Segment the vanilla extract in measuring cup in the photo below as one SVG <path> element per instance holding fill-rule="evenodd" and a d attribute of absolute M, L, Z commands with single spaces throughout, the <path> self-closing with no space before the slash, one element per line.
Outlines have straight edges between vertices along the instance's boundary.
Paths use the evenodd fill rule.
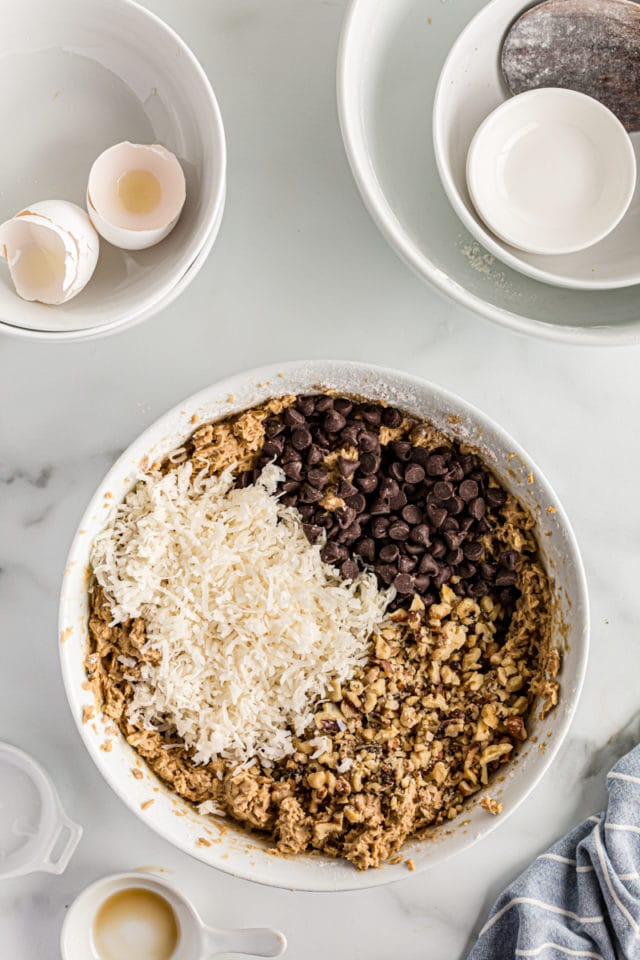
<path fill-rule="evenodd" d="M 107 898 L 98 909 L 93 924 L 93 944 L 98 960 L 171 960 L 178 944 L 180 935 L 178 920 L 172 907 L 164 897 L 150 889 L 142 887 L 132 887 L 119 890 Z"/>

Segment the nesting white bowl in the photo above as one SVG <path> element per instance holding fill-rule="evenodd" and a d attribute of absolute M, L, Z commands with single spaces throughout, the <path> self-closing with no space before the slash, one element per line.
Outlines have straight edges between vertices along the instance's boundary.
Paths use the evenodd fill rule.
<path fill-rule="evenodd" d="M 509 24 L 528 4 L 520 0 L 452 0 L 351 0 L 345 17 L 338 60 L 338 107 L 345 148 L 358 188 L 376 224 L 396 252 L 419 276 L 472 312 L 520 332 L 549 339 L 582 344 L 630 344 L 640 342 L 640 291 L 632 287 L 614 290 L 567 290 L 541 283 L 500 262 L 488 243 L 480 243 L 471 230 L 471 222 L 478 222 L 465 186 L 465 159 L 474 132 L 485 117 L 509 94 L 500 85 L 498 47 Z M 454 209 L 442 186 L 434 154 L 431 121 L 435 92 L 445 59 L 470 20 L 481 11 L 486 14 L 486 30 L 461 54 L 456 70 L 443 82 L 442 93 L 456 120 L 448 126 L 450 145 L 456 156 L 455 181 L 465 202 Z M 637 269 L 640 261 L 640 193 L 638 186 L 629 211 L 614 232 L 592 249 L 600 252 L 594 269 L 598 276 Z M 610 259 L 602 255 L 623 228 L 628 233 L 627 256 L 621 260 L 617 246 Z M 638 156 L 638 133 L 632 139 Z M 462 206 L 470 219 L 462 223 Z"/>
<path fill-rule="evenodd" d="M 640 157 L 640 135 L 636 134 L 621 147 L 623 166 L 615 175 L 624 181 L 622 208 L 627 215 L 618 218 L 618 225 L 599 241 L 578 252 L 556 251 L 551 255 L 541 252 L 525 252 L 496 237 L 487 227 L 474 207 L 468 188 L 466 173 L 468 152 L 478 129 L 494 111 L 510 101 L 511 95 L 504 82 L 500 68 L 500 53 L 503 40 L 512 21 L 529 5 L 521 0 L 491 0 L 468 24 L 453 43 L 443 67 L 436 90 L 433 109 L 433 134 L 435 157 L 442 184 L 453 208 L 466 228 L 492 255 L 519 272 L 545 283 L 581 291 L 612 290 L 640 284 L 640 187 L 629 189 L 628 169 L 630 162 L 630 146 Z M 619 141 L 621 129 L 617 129 L 614 138 L 598 144 L 602 152 L 596 163 L 609 167 L 613 157 L 604 155 L 608 147 Z M 579 157 L 574 153 L 574 164 L 584 163 L 588 153 L 588 145 L 584 145 Z M 609 297 L 613 309 L 623 293 Z M 612 317 L 603 312 L 602 322 L 611 323 Z M 576 116 L 576 124 L 584 124 L 584 117 Z M 582 170 L 576 168 L 575 175 L 577 184 Z M 640 291 L 631 292 L 640 302 Z M 550 172 L 549 189 L 554 189 Z M 581 95 L 569 92 L 575 99 Z"/>
<path fill-rule="evenodd" d="M 425 839 L 408 843 L 403 850 L 419 871 L 432 867 L 490 834 L 528 795 L 550 765 L 571 723 L 583 682 L 587 662 L 589 617 L 586 586 L 580 555 L 566 515 L 542 473 L 514 440 L 480 411 L 437 386 L 399 372 L 348 362 L 314 361 L 271 366 L 233 376 L 180 403 L 145 431 L 122 455 L 104 479 L 83 516 L 71 548 L 64 577 L 60 607 L 60 656 L 66 692 L 83 743 L 108 783 L 136 815 L 172 844 L 222 871 L 273 886 L 322 891 L 354 889 L 385 884 L 407 876 L 406 866 L 397 864 L 359 874 L 349 863 L 319 856 L 277 857 L 269 853 L 270 842 L 249 835 L 229 820 L 225 831 L 169 790 L 144 766 L 141 780 L 131 775 L 138 756 L 99 711 L 92 722 L 83 722 L 83 708 L 94 705 L 92 692 L 86 689 L 84 661 L 87 650 L 88 572 L 93 539 L 104 525 L 109 506 L 123 498 L 134 483 L 143 463 L 161 458 L 193 432 L 195 424 L 218 419 L 276 395 L 311 391 L 321 386 L 396 404 L 414 415 L 430 419 L 446 433 L 477 447 L 506 488 L 514 492 L 535 515 L 541 556 L 555 584 L 554 624 L 557 639 L 563 646 L 562 691 L 559 706 L 542 722 L 532 717 L 530 733 L 547 744 L 543 753 L 535 743 L 525 744 L 517 765 L 508 766 L 504 782 L 491 784 L 490 794 L 503 800 L 504 813 L 495 819 L 476 805 L 470 805 L 464 816 Z M 112 742 L 109 751 L 100 748 L 107 739 Z"/>
<path fill-rule="evenodd" d="M 223 215 L 226 181 L 226 146 L 221 114 L 209 81 L 192 52 L 171 28 L 148 10 L 129 0 L 24 0 L 18 5 L 0 0 L 3 28 L 0 38 L 0 84 L 4 93 L 0 105 L 0 125 L 5 132 L 0 197 L 0 222 L 40 199 L 63 198 L 83 205 L 91 166 L 105 148 L 122 141 L 163 144 L 179 158 L 186 176 L 187 199 L 178 223 L 170 235 L 155 247 L 139 251 L 124 251 L 102 241 L 97 270 L 87 287 L 73 300 L 56 307 L 22 301 L 15 293 L 5 265 L 0 260 L 0 331 L 38 339 L 73 340 L 105 335 L 142 321 L 168 304 L 196 275 L 216 237 Z"/>
<path fill-rule="evenodd" d="M 484 120 L 474 135 L 467 157 L 466 170 L 467 187 L 477 212 L 498 237 L 510 245 L 527 252 L 555 256 L 585 250 L 609 234 L 627 213 L 636 185 L 636 160 L 629 134 L 615 115 L 597 100 L 573 90 L 543 87 L 508 98 Z"/>

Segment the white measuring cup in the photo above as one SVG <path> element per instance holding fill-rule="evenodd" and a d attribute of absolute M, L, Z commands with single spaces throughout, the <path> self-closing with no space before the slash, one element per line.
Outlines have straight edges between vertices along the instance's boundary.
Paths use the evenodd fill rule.
<path fill-rule="evenodd" d="M 64 813 L 57 794 L 47 774 L 32 757 L 12 745 L 0 742 L 0 879 L 15 877 L 39 871 L 59 874 L 63 872 L 81 837 L 82 829 Z"/>
<path fill-rule="evenodd" d="M 209 926 L 204 923 L 187 897 L 172 884 L 154 875 L 135 871 L 109 876 L 97 881 L 83 891 L 68 910 L 61 933 L 61 952 L 63 960 L 100 960 L 93 938 L 94 920 L 102 904 L 111 896 L 125 889 L 146 889 L 164 898 L 174 911 L 179 929 L 178 942 L 170 960 L 202 960 L 228 953 L 261 957 L 278 957 L 286 950 L 286 939 L 282 933 L 268 928 L 220 929 Z"/>

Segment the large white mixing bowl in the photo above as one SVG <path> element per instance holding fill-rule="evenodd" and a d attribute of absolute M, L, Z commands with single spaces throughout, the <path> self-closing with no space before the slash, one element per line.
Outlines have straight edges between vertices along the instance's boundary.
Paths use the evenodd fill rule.
<path fill-rule="evenodd" d="M 384 884 L 408 875 L 402 864 L 360 874 L 348 863 L 321 857 L 281 858 L 268 853 L 269 844 L 229 824 L 222 830 L 162 785 L 145 766 L 142 780 L 131 775 L 137 755 L 119 734 L 114 736 L 111 722 L 100 717 L 83 724 L 83 707 L 93 704 L 93 694 L 86 689 L 84 662 L 87 646 L 87 592 L 89 559 L 93 537 L 103 526 L 109 505 L 122 499 L 134 483 L 143 461 L 159 459 L 193 433 L 195 416 L 199 423 L 218 419 L 276 395 L 312 391 L 318 385 L 374 399 L 384 399 L 417 416 L 430 419 L 446 433 L 477 446 L 505 487 L 514 492 L 538 519 L 537 537 L 547 570 L 555 582 L 555 635 L 564 648 L 561 703 L 543 722 L 533 721 L 530 732 L 548 743 L 546 751 L 525 744 L 518 764 L 509 766 L 504 782 L 490 785 L 490 794 L 503 800 L 504 813 L 494 819 L 476 805 L 470 805 L 461 823 L 448 824 L 446 830 L 435 830 L 432 837 L 407 844 L 404 851 L 420 871 L 433 866 L 491 833 L 529 794 L 553 760 L 572 720 L 586 669 L 588 645 L 588 603 L 583 567 L 571 527 L 549 484 L 525 452 L 491 420 L 469 404 L 437 386 L 399 372 L 350 362 L 313 361 L 288 363 L 239 374 L 210 387 L 179 404 L 144 432 L 122 455 L 104 479 L 84 514 L 70 551 L 62 591 L 60 611 L 60 655 L 67 696 L 82 739 L 105 779 L 132 811 L 173 844 L 201 860 L 231 874 L 270 885 L 320 891 L 346 890 Z M 113 743 L 109 752 L 100 748 L 108 738 Z M 142 808 L 149 798 L 156 802 Z M 527 482 L 532 470 L 534 483 Z"/>

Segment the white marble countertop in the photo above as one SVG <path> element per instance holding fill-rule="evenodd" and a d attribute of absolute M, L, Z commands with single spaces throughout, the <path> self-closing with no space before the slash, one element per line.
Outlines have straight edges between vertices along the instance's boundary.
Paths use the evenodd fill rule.
<path fill-rule="evenodd" d="M 577 820 L 602 806 L 608 765 L 639 737 L 637 678 L 640 674 L 640 517 L 638 424 L 640 349 L 588 349 L 518 338 L 443 301 L 414 278 L 387 247 L 361 204 L 343 153 L 335 111 L 334 72 L 343 1 L 333 0 L 154 0 L 149 5 L 178 29 L 200 57 L 214 83 L 224 115 L 229 145 L 228 205 L 220 236 L 208 262 L 189 290 L 167 312 L 133 330 L 104 341 L 59 346 L 0 338 L 0 600 L 2 651 L 0 662 L 0 736 L 33 753 L 53 774 L 66 808 L 86 828 L 80 846 L 63 877 L 40 875 L 0 883 L 0 956 L 9 960 L 57 960 L 59 930 L 66 906 L 86 883 L 109 872 L 152 863 L 169 869 L 211 922 L 276 925 L 287 933 L 291 960 L 385 960 L 392 956 L 449 960 L 462 956 L 496 894 L 530 859 Z M 67 706 L 57 662 L 57 600 L 66 551 L 87 499 L 120 450 L 168 407 L 225 374 L 268 361 L 327 356 L 358 359 L 402 368 L 451 388 L 495 417 L 537 459 L 567 508 L 583 551 L 592 598 L 592 652 L 589 673 L 573 728 L 549 774 L 510 820 L 477 847 L 433 871 L 374 891 L 336 895 L 309 895 L 265 888 L 225 876 L 170 847 L 124 807 L 102 779 L 81 744 Z"/>

